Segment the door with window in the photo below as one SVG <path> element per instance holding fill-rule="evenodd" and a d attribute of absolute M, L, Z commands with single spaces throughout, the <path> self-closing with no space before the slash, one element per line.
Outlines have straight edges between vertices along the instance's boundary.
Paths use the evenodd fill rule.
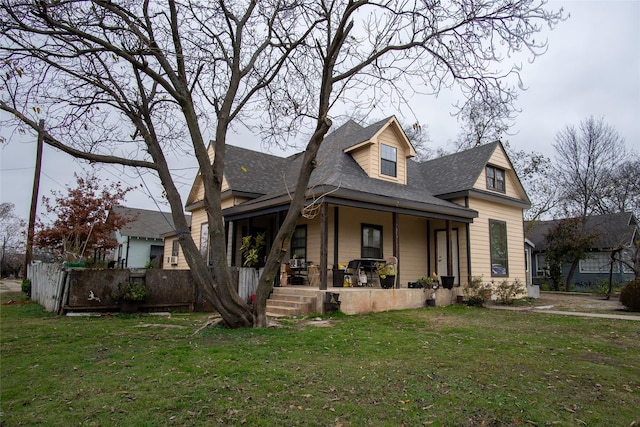
<path fill-rule="evenodd" d="M 436 231 L 436 273 L 440 276 L 447 275 L 447 247 L 446 230 Z M 459 262 L 458 239 L 458 229 L 453 229 L 451 233 L 452 243 L 452 275 L 455 277 L 454 284 L 460 284 L 459 275 Z"/>

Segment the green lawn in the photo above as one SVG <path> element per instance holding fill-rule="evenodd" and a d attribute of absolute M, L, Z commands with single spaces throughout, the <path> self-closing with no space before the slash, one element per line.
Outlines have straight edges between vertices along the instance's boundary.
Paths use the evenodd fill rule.
<path fill-rule="evenodd" d="M 461 307 L 421 309 L 357 316 L 335 316 L 328 327 L 310 326 L 308 321 L 286 320 L 281 328 L 236 330 L 209 328 L 194 336 L 207 317 L 201 314 L 174 315 L 169 318 L 145 316 L 86 318 L 53 317 L 34 304 L 1 306 L 1 425 L 180 426 L 202 425 L 325 426 L 412 426 L 431 425 L 472 426 L 549 425 L 572 426 L 629 426 L 640 421 L 640 322 L 581 318 Z M 160 324 L 182 328 L 161 328 Z"/>

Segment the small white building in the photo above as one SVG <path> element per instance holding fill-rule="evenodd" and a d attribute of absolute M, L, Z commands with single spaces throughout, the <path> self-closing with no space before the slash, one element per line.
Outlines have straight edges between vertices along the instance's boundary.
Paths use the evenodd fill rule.
<path fill-rule="evenodd" d="M 174 230 L 173 220 L 170 212 L 164 212 L 124 207 L 115 207 L 112 212 L 129 219 L 129 223 L 114 233 L 119 244 L 114 253 L 115 266 L 119 268 L 147 268 L 151 262 L 158 268 L 162 268 L 164 257 L 164 238 L 161 236 Z"/>

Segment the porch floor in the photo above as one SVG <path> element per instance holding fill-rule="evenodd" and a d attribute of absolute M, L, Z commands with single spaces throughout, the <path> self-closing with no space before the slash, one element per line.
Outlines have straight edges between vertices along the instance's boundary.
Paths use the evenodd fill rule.
<path fill-rule="evenodd" d="M 421 308 L 427 306 L 427 300 L 431 299 L 434 291 L 430 289 L 403 288 L 395 289 L 385 289 L 377 287 L 330 287 L 326 290 L 322 290 L 309 286 L 287 286 L 273 288 L 272 299 L 284 295 L 301 298 L 307 298 L 312 302 L 311 313 L 326 313 L 324 304 L 330 297 L 328 293 L 337 294 L 340 305 L 340 311 L 348 315 L 393 310 Z M 451 290 L 440 288 L 436 293 L 436 306 L 443 306 L 455 303 L 457 295 L 463 293 L 459 287 Z"/>

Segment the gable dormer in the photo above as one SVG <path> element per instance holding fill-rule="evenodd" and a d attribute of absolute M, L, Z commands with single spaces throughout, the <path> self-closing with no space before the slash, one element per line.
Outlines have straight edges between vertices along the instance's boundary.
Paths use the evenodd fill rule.
<path fill-rule="evenodd" d="M 475 183 L 474 188 L 476 189 L 504 195 L 517 199 L 528 200 L 527 196 L 508 156 L 504 150 L 502 144 L 496 144 L 496 148 L 491 155 Z"/>
<path fill-rule="evenodd" d="M 406 161 L 416 155 L 415 151 L 395 117 L 391 117 L 366 128 L 364 134 L 365 138 L 346 148 L 344 152 L 353 158 L 369 177 L 407 185 L 407 172 Z"/>

